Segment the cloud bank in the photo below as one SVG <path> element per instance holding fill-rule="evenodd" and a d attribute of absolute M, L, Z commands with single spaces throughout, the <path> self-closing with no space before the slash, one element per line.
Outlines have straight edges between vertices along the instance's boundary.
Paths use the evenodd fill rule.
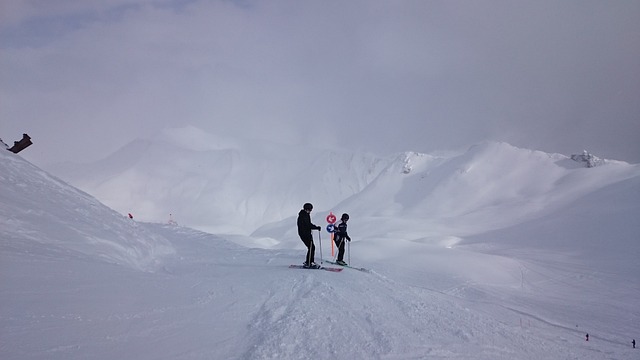
<path fill-rule="evenodd" d="M 7 143 L 27 131 L 37 144 L 24 154 L 34 162 L 91 161 L 103 157 L 136 137 L 143 137 L 167 127 L 194 126 L 224 136 L 272 139 L 286 144 L 335 146 L 381 153 L 410 150 L 425 152 L 463 147 L 484 140 L 506 141 L 518 146 L 568 154 L 586 149 L 601 157 L 640 163 L 640 104 L 640 47 L 636 46 L 640 27 L 640 2 L 548 1 L 517 3 L 502 1 L 465 2 L 461 1 L 351 1 L 347 2 L 251 1 L 26 1 L 8 0 L 1 5 L 0 62 L 0 135 Z"/>

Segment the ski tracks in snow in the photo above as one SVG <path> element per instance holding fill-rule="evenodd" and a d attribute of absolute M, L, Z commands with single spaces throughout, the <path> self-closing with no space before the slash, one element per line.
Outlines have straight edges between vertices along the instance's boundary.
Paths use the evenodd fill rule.
<path fill-rule="evenodd" d="M 265 286 L 266 291 L 250 320 L 246 351 L 237 359 L 334 359 L 341 358 L 364 359 L 387 359 L 456 358 L 462 354 L 475 354 L 481 359 L 508 358 L 515 355 L 502 347 L 493 345 L 490 339 L 495 332 L 511 338 L 510 328 L 494 322 L 479 318 L 483 316 L 458 306 L 444 295 L 405 286 L 377 275 L 358 272 L 344 272 L 339 275 L 330 273 L 312 271 L 304 272 L 283 270 L 278 279 Z M 473 327 L 468 324 L 485 324 L 481 327 Z"/>

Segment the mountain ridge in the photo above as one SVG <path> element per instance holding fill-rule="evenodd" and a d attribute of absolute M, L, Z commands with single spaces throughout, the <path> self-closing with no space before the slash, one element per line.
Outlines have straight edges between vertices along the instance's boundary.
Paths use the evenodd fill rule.
<path fill-rule="evenodd" d="M 65 174 L 69 182 L 93 195 L 121 213 L 132 213 L 143 221 L 166 222 L 170 214 L 181 224 L 209 232 L 266 237 L 296 239 L 289 224 L 303 203 L 312 202 L 317 212 L 348 211 L 362 219 L 371 218 L 364 225 L 368 227 L 379 226 L 381 231 L 398 231 L 386 228 L 378 219 L 389 217 L 404 218 L 425 230 L 422 237 L 439 236 L 448 229 L 459 229 L 452 236 L 464 236 L 509 226 L 514 222 L 527 221 L 548 206 L 559 207 L 597 188 L 638 174 L 638 166 L 604 159 L 601 166 L 588 169 L 568 156 L 518 148 L 506 143 L 488 141 L 472 146 L 465 151 L 445 156 L 437 156 L 408 151 L 383 157 L 328 149 L 308 148 L 265 142 L 216 139 L 208 148 L 209 136 L 203 131 L 191 127 L 184 129 L 164 130 L 155 138 L 136 141 L 101 161 Z M 485 228 L 465 229 L 464 221 L 476 224 L 485 223 Z M 192 133 L 195 143 L 185 145 Z"/>

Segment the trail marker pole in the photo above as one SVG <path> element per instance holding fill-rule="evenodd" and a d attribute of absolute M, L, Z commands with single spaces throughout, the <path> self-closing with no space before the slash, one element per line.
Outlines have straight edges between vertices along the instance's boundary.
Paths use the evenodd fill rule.
<path fill-rule="evenodd" d="M 334 254 L 334 239 L 333 235 L 334 229 L 334 225 L 337 219 L 335 215 L 331 212 L 327 215 L 326 220 L 328 224 L 326 230 L 331 234 L 330 238 L 331 246 L 331 255 L 333 258 Z"/>

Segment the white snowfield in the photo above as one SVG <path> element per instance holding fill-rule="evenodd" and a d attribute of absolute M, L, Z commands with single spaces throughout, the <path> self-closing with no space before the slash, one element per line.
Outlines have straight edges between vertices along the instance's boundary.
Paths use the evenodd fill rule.
<path fill-rule="evenodd" d="M 197 175 L 203 165 L 216 168 L 220 147 L 191 149 L 203 152 L 197 162 L 191 157 L 166 159 L 164 171 L 188 198 L 186 181 L 217 194 L 242 172 L 222 203 L 234 203 L 246 192 L 246 204 L 229 209 L 224 218 L 238 221 L 229 228 L 244 228 L 230 235 L 210 234 L 184 226 L 142 222 L 127 218 L 127 209 L 114 210 L 8 151 L 0 151 L 0 359 L 543 359 L 640 359 L 640 349 L 632 349 L 631 340 L 640 340 L 640 221 L 640 166 L 608 160 L 600 166 L 585 169 L 565 156 L 515 148 L 507 144 L 485 143 L 448 158 L 409 153 L 380 160 L 367 155 L 330 154 L 327 163 L 294 161 L 280 169 L 240 152 L 229 156 L 215 186 L 202 182 L 209 170 Z M 349 261 L 355 266 L 371 269 L 370 274 L 346 268 L 341 273 L 287 268 L 291 264 L 301 264 L 305 251 L 295 231 L 296 212 L 307 200 L 316 204 L 311 219 L 324 227 L 327 213 L 349 212 Z M 116 191 L 106 183 L 118 184 L 125 195 L 147 184 L 163 199 L 180 198 L 166 186 L 154 165 L 153 153 L 143 153 L 148 159 L 93 172 L 105 195 Z M 316 236 L 316 262 L 331 258 L 329 235 L 324 231 Z M 174 212 L 153 198 L 138 199 L 158 214 Z M 337 162 L 340 172 L 301 179 L 297 174 L 335 170 Z M 192 200 L 193 214 L 207 206 Z M 329 178 L 342 190 L 330 194 Z M 274 146 L 272 156 L 287 158 Z M 222 228 L 216 218 L 209 227 Z M 124 207 L 124 197 L 114 201 Z"/>

